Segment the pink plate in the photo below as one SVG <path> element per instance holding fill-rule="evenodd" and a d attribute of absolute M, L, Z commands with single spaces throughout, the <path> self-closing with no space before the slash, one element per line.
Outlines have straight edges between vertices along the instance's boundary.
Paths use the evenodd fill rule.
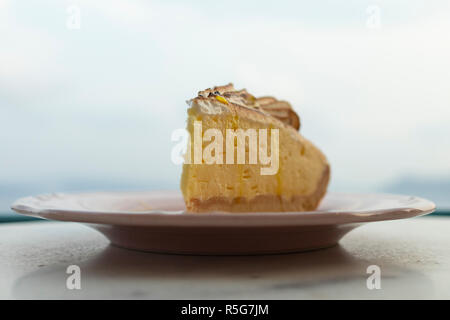
<path fill-rule="evenodd" d="M 52 194 L 18 199 L 11 208 L 18 213 L 52 220 L 82 222 L 101 232 L 115 245 L 125 248 L 147 251 L 184 254 L 209 254 L 213 255 L 236 254 L 261 254 L 295 252 L 334 246 L 349 231 L 366 222 L 400 219 L 424 215 L 434 211 L 435 205 L 431 201 L 412 196 L 385 194 L 362 194 L 328 193 L 317 210 L 309 212 L 237 213 L 214 212 L 199 214 L 186 213 L 181 193 L 173 191 L 151 192 L 104 192 L 69 194 Z"/>

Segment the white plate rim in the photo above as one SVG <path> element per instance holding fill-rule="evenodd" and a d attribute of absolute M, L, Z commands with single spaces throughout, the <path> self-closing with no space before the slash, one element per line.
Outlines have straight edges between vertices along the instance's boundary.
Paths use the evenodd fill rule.
<path fill-rule="evenodd" d="M 433 212 L 436 207 L 433 202 L 420 197 L 382 193 L 345 193 L 329 192 L 327 196 L 366 197 L 383 197 L 396 198 L 415 202 L 414 206 L 395 207 L 376 210 L 321 210 L 305 212 L 275 212 L 253 213 L 238 213 L 216 212 L 196 214 L 179 211 L 171 211 L 153 210 L 142 212 L 78 210 L 39 208 L 31 204 L 37 200 L 47 197 L 55 197 L 91 195 L 98 194 L 130 194 L 139 192 L 116 192 L 105 192 L 54 194 L 26 197 L 18 199 L 12 204 L 11 209 L 20 214 L 52 220 L 77 222 L 95 224 L 141 226 L 194 227 L 248 227 L 328 225 L 337 225 L 409 218 L 428 214 Z M 165 191 L 152 191 L 157 194 Z"/>

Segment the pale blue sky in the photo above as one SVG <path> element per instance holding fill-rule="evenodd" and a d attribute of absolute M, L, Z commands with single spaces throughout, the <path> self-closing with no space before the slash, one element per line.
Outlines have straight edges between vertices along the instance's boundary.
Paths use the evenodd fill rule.
<path fill-rule="evenodd" d="M 403 178 L 450 179 L 450 6 L 448 1 L 245 1 L 119 1 L 0 1 L 0 186 L 25 192 L 49 192 L 61 189 L 136 188 L 177 188 L 181 168 L 170 163 L 171 131 L 184 126 L 186 110 L 185 101 L 201 89 L 230 82 L 258 95 L 271 94 L 291 102 L 302 119 L 302 133 L 325 151 L 332 165 L 332 190 L 349 191 L 378 191 Z M 69 30 L 66 26 L 69 5 L 79 6 L 81 14 L 81 30 Z M 380 29 L 367 28 L 368 7 L 374 5 L 380 9 Z"/>

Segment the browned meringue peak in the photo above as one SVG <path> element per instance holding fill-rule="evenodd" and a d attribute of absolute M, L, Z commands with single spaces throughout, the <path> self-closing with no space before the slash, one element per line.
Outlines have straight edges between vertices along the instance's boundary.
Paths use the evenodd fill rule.
<path fill-rule="evenodd" d="M 229 84 L 206 89 L 198 92 L 198 97 L 206 98 L 220 96 L 225 98 L 229 102 L 245 107 L 259 110 L 283 122 L 284 123 L 293 127 L 298 131 L 300 127 L 300 120 L 298 116 L 287 101 L 282 101 L 272 97 L 264 97 L 256 98 L 244 89 L 240 90 L 235 89 L 232 83 Z"/>

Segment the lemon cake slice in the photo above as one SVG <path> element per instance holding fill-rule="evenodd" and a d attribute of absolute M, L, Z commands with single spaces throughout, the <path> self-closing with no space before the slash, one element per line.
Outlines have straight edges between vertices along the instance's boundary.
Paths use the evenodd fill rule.
<path fill-rule="evenodd" d="M 190 134 L 181 181 L 181 187 L 187 210 L 191 212 L 209 212 L 213 211 L 244 212 L 306 211 L 315 209 L 326 192 L 330 174 L 329 164 L 322 152 L 309 141 L 299 134 L 300 120 L 288 102 L 269 97 L 256 98 L 245 90 L 235 90 L 232 84 L 201 91 L 189 102 L 187 129 Z"/>

